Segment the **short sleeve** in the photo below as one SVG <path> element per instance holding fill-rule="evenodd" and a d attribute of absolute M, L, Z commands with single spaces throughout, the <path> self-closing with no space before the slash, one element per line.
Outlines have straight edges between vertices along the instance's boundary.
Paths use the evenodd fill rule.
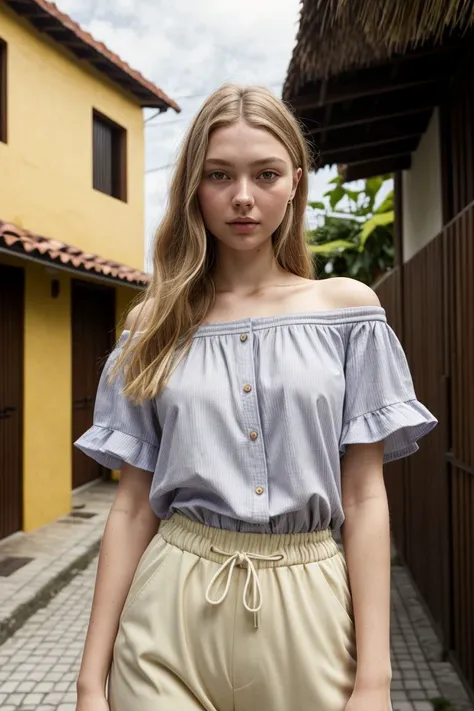
<path fill-rule="evenodd" d="M 138 405 L 133 403 L 123 395 L 123 376 L 119 375 L 109 384 L 109 375 L 126 337 L 126 331 L 119 340 L 114 350 L 109 357 L 102 372 L 97 393 L 94 411 L 93 426 L 88 430 L 74 443 L 76 447 L 105 467 L 118 470 L 126 463 L 151 472 L 155 472 L 160 442 L 160 430 L 157 418 L 155 402 L 150 400 Z"/>
<path fill-rule="evenodd" d="M 340 447 L 341 456 L 345 453 L 347 445 L 355 443 L 368 443 L 384 441 L 384 463 L 410 455 L 418 450 L 417 441 L 436 426 L 437 420 L 425 406 L 416 399 L 412 379 L 404 351 L 396 335 L 384 319 L 352 324 L 347 343 L 345 366 L 346 386 Z"/>

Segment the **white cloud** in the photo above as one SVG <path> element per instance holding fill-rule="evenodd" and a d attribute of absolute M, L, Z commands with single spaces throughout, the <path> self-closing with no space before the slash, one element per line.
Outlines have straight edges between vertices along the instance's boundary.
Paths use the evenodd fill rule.
<path fill-rule="evenodd" d="M 69 14 L 98 40 L 103 42 L 123 59 L 159 86 L 183 107 L 180 116 L 170 110 L 146 125 L 146 166 L 151 169 L 174 162 L 177 150 L 188 123 L 208 94 L 226 81 L 264 84 L 280 95 L 295 41 L 298 24 L 299 0 L 56 0 L 59 9 Z M 163 212 L 170 175 L 170 169 L 146 174 L 146 239 L 148 243 Z M 327 171 L 312 177 L 310 182 L 312 199 L 318 199 L 327 184 Z"/>

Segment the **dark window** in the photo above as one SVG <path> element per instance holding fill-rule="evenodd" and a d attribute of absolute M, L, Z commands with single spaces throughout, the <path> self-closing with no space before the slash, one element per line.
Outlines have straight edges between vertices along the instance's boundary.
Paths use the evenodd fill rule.
<path fill-rule="evenodd" d="M 93 115 L 93 188 L 123 201 L 127 201 L 126 130 L 103 115 L 94 110 Z"/>
<path fill-rule="evenodd" d="M 7 141 L 7 46 L 5 42 L 0 39 L 0 141 L 6 143 Z"/>

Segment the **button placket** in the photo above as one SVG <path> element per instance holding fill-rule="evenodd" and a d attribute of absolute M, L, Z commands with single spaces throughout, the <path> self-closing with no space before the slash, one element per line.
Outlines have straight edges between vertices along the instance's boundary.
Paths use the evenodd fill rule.
<path fill-rule="evenodd" d="M 240 356 L 239 361 L 242 366 L 240 374 L 241 379 L 241 397 L 243 417 L 243 423 L 246 430 L 248 441 L 248 467 L 251 478 L 249 482 L 249 494 L 251 502 L 253 516 L 260 522 L 268 522 L 269 518 L 268 501 L 268 476 L 264 443 L 262 436 L 257 392 L 255 386 L 255 368 L 253 343 L 254 335 L 250 321 L 249 333 L 240 333 Z M 242 336 L 248 336 L 244 340 Z"/>

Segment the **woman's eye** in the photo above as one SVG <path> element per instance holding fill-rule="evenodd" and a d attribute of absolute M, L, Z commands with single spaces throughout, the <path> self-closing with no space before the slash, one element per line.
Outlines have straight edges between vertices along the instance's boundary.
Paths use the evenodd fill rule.
<path fill-rule="evenodd" d="M 277 173 L 273 171 L 265 171 L 260 174 L 261 178 L 266 181 L 270 181 L 278 177 Z"/>
<path fill-rule="evenodd" d="M 219 171 L 214 171 L 208 175 L 213 180 L 220 181 L 226 178 L 227 177 L 223 172 Z"/>

